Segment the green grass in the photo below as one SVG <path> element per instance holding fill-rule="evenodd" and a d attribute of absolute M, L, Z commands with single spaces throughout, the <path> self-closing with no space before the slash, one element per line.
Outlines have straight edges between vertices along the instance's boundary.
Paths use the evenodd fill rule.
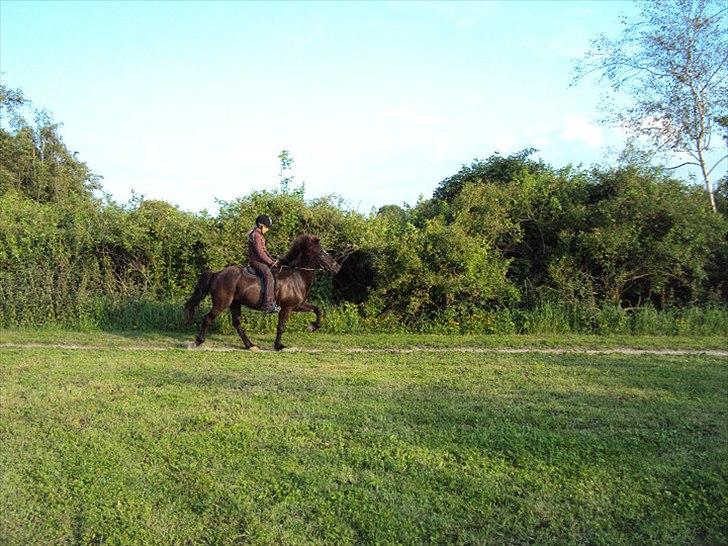
<path fill-rule="evenodd" d="M 285 353 L 27 348 L 1 348 L 0 353 L 0 544 L 59 544 L 418 543 L 669 544 L 728 543 L 728 362 L 727 358 L 605 355 L 403 354 Z M 290 340 L 326 349 L 349 342 L 375 347 L 425 342 L 428 338 L 320 337 L 313 335 Z M 110 342 L 104 335 L 62 333 L 41 335 L 41 341 L 90 344 Z M 119 335 L 118 343 L 160 345 L 191 337 Z M 490 339 L 429 337 L 432 346 L 476 346 Z M 0 343 L 30 341 L 17 331 L 1 331 Z M 232 337 L 212 336 L 211 345 L 236 345 Z"/>
<path fill-rule="evenodd" d="M 286 345 L 300 349 L 332 349 L 343 350 L 355 348 L 376 349 L 439 348 L 534 348 L 607 349 L 624 348 L 647 349 L 693 349 L 728 350 L 728 338 L 721 336 L 657 336 L 553 334 L 535 335 L 457 335 L 423 334 L 327 334 L 319 332 L 313 333 L 292 331 L 284 334 L 283 340 Z M 196 329 L 190 326 L 186 332 L 168 331 L 102 331 L 96 330 L 79 332 L 57 328 L 31 328 L 0 329 L 0 344 L 62 344 L 114 348 L 146 347 L 150 348 L 182 348 L 195 337 Z M 242 348 L 242 343 L 236 334 L 216 332 L 209 335 L 203 348 L 233 349 Z M 248 332 L 251 338 L 263 348 L 272 348 L 275 329 Z"/>

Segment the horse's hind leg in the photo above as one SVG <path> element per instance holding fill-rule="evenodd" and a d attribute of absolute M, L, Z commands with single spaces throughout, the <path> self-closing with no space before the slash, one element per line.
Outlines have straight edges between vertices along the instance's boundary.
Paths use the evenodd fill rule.
<path fill-rule="evenodd" d="M 195 340 L 195 345 L 198 346 L 202 344 L 205 340 L 208 328 L 215 320 L 221 311 L 213 307 L 213 309 L 203 317 L 202 321 Z"/>
<path fill-rule="evenodd" d="M 231 297 L 222 302 L 216 302 L 213 297 L 213 306 L 210 312 L 205 315 L 202 321 L 197 335 L 195 341 L 195 345 L 198 346 L 202 344 L 205 340 L 208 328 L 216 319 L 223 310 L 229 306 L 232 299 Z"/>
<path fill-rule="evenodd" d="M 233 325 L 244 344 L 246 349 L 250 349 L 255 346 L 248 337 L 245 332 L 241 325 L 241 302 L 235 302 L 230 307 Z"/>

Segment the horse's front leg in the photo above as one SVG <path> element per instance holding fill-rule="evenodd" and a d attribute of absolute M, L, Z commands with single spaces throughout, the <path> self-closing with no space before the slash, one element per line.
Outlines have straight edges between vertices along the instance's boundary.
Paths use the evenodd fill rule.
<path fill-rule="evenodd" d="M 291 307 L 283 307 L 279 313 L 278 318 L 278 322 L 276 332 L 276 337 L 274 345 L 275 350 L 279 351 L 285 348 L 285 347 L 281 342 L 282 335 L 285 328 L 286 323 L 291 312 Z"/>
<path fill-rule="evenodd" d="M 314 312 L 316 317 L 314 322 L 310 323 L 309 328 L 309 332 L 314 332 L 321 328 L 321 312 L 320 308 L 307 302 L 304 302 L 294 309 L 297 312 Z"/>

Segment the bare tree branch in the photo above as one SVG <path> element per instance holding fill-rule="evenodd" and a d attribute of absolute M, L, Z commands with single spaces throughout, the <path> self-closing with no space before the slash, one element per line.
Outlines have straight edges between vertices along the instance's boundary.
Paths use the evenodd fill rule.
<path fill-rule="evenodd" d="M 666 170 L 674 170 L 680 168 L 684 166 L 691 165 L 699 166 L 699 163 L 690 161 L 689 162 L 685 162 L 678 165 L 669 167 L 665 167 Z"/>
<path fill-rule="evenodd" d="M 728 154 L 726 154 L 715 163 L 712 168 L 708 171 L 708 175 L 710 175 L 715 168 L 721 163 L 725 160 L 728 159 Z"/>

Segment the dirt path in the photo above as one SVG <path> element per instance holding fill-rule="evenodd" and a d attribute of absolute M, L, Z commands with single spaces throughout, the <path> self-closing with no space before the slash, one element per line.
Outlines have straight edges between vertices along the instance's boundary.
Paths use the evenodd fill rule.
<path fill-rule="evenodd" d="M 352 348 L 288 348 L 283 351 L 307 354 L 332 353 L 353 354 L 366 353 L 377 354 L 442 353 L 525 354 L 531 353 L 542 354 L 591 354 L 600 355 L 611 354 L 636 355 L 692 356 L 699 355 L 717 357 L 728 357 L 728 350 L 702 349 L 640 349 L 625 347 L 596 349 L 588 348 L 517 348 L 437 347 L 375 348 L 350 347 Z M 191 348 L 185 343 L 176 342 L 165 346 L 156 345 L 124 346 L 110 346 L 42 343 L 0 343 L 0 349 L 37 348 L 76 350 L 151 351 L 161 352 L 175 350 L 189 350 L 211 352 L 236 352 L 243 351 L 242 347 L 217 347 L 209 345 L 198 348 Z M 271 350 L 263 349 L 259 352 L 274 352 Z"/>

